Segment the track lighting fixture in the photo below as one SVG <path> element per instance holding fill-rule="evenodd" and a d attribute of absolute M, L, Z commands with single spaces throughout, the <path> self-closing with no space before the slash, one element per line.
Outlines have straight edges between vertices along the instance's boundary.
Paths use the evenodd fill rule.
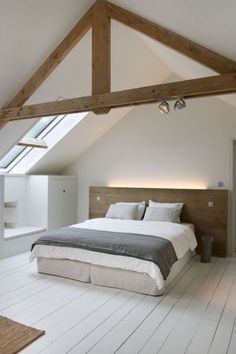
<path fill-rule="evenodd" d="M 163 101 L 160 101 L 159 108 L 160 112 L 164 114 L 168 114 L 170 111 L 170 107 L 169 103 L 165 100 L 161 100 Z M 175 103 L 174 106 L 174 110 L 177 111 L 182 109 L 186 107 L 186 103 L 183 98 L 179 98 Z"/>
<path fill-rule="evenodd" d="M 183 99 L 179 99 L 175 102 L 174 109 L 176 111 L 180 110 L 186 107 L 186 104 L 184 100 Z"/>
<path fill-rule="evenodd" d="M 170 110 L 170 108 L 169 103 L 166 101 L 161 101 L 160 105 L 159 103 L 159 108 L 160 112 L 164 114 L 168 114 Z"/>

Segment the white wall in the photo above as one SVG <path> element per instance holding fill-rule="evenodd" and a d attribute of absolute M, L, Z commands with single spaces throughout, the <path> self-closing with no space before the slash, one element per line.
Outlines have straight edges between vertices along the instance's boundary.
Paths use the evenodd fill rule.
<path fill-rule="evenodd" d="M 231 188 L 231 139 L 236 136 L 236 109 L 216 98 L 207 98 L 187 101 L 187 109 L 177 112 L 171 112 L 168 116 L 164 116 L 160 113 L 156 104 L 137 107 L 133 108 L 124 118 L 90 148 L 75 162 L 67 168 L 66 173 L 77 175 L 79 184 L 78 193 L 78 218 L 83 221 L 88 215 L 88 186 L 126 186 L 149 187 L 198 188 L 217 188 L 218 181 L 224 181 L 224 188 Z"/>

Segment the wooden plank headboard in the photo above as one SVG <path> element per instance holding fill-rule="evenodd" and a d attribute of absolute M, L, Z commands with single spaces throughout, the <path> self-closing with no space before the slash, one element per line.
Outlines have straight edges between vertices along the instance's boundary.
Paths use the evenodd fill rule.
<path fill-rule="evenodd" d="M 198 238 L 202 235 L 214 235 L 213 251 L 213 255 L 218 256 L 225 257 L 227 253 L 228 221 L 228 190 L 214 190 L 172 189 L 137 188 L 109 187 L 90 187 L 89 192 L 89 218 L 104 217 L 108 209 L 110 204 L 118 202 L 139 202 L 145 200 L 147 206 L 149 200 L 164 202 L 183 202 L 184 204 L 183 210 L 181 216 L 181 221 L 194 224 L 197 238 Z M 214 202 L 214 207 L 208 207 L 208 202 Z M 197 250 L 200 251 L 200 246 Z"/>

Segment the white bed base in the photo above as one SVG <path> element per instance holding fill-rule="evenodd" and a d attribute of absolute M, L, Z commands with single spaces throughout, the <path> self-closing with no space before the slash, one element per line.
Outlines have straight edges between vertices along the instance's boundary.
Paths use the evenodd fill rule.
<path fill-rule="evenodd" d="M 39 257 L 37 260 L 38 272 L 41 273 L 59 276 L 85 282 L 89 282 L 95 285 L 118 288 L 139 293 L 151 295 L 162 295 L 167 285 L 177 276 L 193 255 L 196 253 L 189 250 L 183 258 L 174 263 L 168 276 L 164 283 L 164 287 L 162 289 L 158 289 L 155 280 L 151 278 L 148 274 L 125 270 L 100 266 L 73 260 L 63 259 L 45 258 Z"/>

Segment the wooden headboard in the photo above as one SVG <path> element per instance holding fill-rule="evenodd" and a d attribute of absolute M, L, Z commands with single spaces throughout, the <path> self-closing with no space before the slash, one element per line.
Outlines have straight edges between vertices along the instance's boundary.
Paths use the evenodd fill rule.
<path fill-rule="evenodd" d="M 167 189 L 141 188 L 106 187 L 90 187 L 89 192 L 89 218 L 93 218 L 104 217 L 108 209 L 110 204 L 118 202 L 139 202 L 145 200 L 147 206 L 149 200 L 164 202 L 183 202 L 184 206 L 181 216 L 181 221 L 194 224 L 196 235 L 198 239 L 202 235 L 210 235 L 214 236 L 213 249 L 213 255 L 218 256 L 225 257 L 227 253 L 228 219 L 228 190 L 219 190 Z M 208 207 L 208 202 L 214 202 L 214 207 Z M 200 244 L 198 250 L 200 253 Z"/>

